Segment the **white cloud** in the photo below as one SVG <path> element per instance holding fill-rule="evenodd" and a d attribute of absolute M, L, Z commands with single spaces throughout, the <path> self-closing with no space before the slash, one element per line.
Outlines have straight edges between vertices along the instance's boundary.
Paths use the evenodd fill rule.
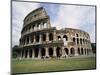
<path fill-rule="evenodd" d="M 21 36 L 21 31 L 23 24 L 23 20 L 27 14 L 38 7 L 39 7 L 39 3 L 35 3 L 21 2 L 12 2 L 12 45 L 15 46 L 13 45 L 18 45 L 19 43 L 19 39 Z"/>
<path fill-rule="evenodd" d="M 57 27 L 58 29 L 65 28 L 65 27 L 72 28 L 81 29 L 89 33 L 92 39 L 91 40 L 93 43 L 95 40 L 95 31 L 94 33 L 95 29 L 94 26 L 95 28 L 95 7 L 87 6 L 83 6 L 69 5 L 60 5 L 59 10 L 57 13 L 57 17 L 56 18 L 57 20 L 56 21 L 52 23 L 52 25 Z M 94 31 L 91 31 L 93 29 L 94 27 Z M 92 32 L 92 34 L 90 33 Z"/>
<path fill-rule="evenodd" d="M 95 28 L 94 30 L 92 29 L 96 26 L 94 25 L 95 23 L 95 13 L 92 11 L 94 11 L 94 7 L 79 6 L 71 5 L 61 5 L 58 7 L 54 7 L 53 9 L 59 8 L 59 12 L 57 9 L 56 13 L 57 11 L 57 14 L 55 14 L 54 19 L 57 19 L 52 22 L 51 23 L 52 26 L 57 27 L 57 29 L 65 28 L 66 27 L 73 28 L 82 29 L 88 32 L 89 32 L 90 36 L 91 36 L 91 40 L 94 41 L 95 39 Z M 17 44 L 18 46 L 19 42 L 19 39 L 21 35 L 21 32 L 20 34 L 23 24 L 23 20 L 28 13 L 37 8 L 40 6 L 40 3 L 36 3 L 20 2 L 13 2 L 12 5 L 12 42 L 13 46 Z M 49 8 L 47 7 L 46 7 L 47 9 Z M 56 16 L 58 17 L 55 17 Z M 87 25 L 88 24 L 90 25 Z"/>

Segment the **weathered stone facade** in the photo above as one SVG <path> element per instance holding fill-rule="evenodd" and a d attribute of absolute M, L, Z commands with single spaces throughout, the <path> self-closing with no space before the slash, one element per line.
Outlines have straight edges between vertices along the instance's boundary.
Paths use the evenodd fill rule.
<path fill-rule="evenodd" d="M 61 29 L 62 30 L 57 30 L 56 27 L 51 27 L 50 20 L 50 19 L 45 10 L 43 7 L 41 7 L 31 12 L 25 17 L 22 32 L 21 30 L 20 46 L 19 45 L 20 49 L 20 57 L 23 58 L 39 59 L 44 58 L 57 58 L 57 57 L 61 58 L 65 58 L 75 56 L 84 56 L 92 54 L 91 44 L 90 39 L 90 37 L 88 33 L 81 30 L 69 28 Z"/>

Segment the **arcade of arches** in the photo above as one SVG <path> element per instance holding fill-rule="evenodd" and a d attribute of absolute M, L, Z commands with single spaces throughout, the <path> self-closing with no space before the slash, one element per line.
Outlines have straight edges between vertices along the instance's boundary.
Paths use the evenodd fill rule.
<path fill-rule="evenodd" d="M 40 59 L 44 57 L 47 58 L 60 57 L 58 58 L 63 57 L 69 57 L 76 56 L 76 54 L 81 55 L 88 55 L 89 51 L 89 49 L 84 48 L 86 49 L 80 48 L 78 48 L 76 52 L 75 48 L 73 48 L 73 47 L 69 49 L 69 48 L 55 47 L 49 47 L 51 48 L 47 47 L 41 48 L 36 47 L 38 48 L 26 49 L 28 50 L 23 50 L 19 53 L 22 53 L 20 54 L 21 58 L 36 58 Z"/>

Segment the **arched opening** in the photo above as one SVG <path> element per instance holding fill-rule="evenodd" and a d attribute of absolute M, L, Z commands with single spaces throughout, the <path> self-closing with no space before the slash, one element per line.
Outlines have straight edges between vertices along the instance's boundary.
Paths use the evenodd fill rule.
<path fill-rule="evenodd" d="M 78 48 L 78 54 L 80 54 L 80 48 Z"/>
<path fill-rule="evenodd" d="M 45 56 L 45 48 L 42 48 L 41 51 L 41 56 Z"/>
<path fill-rule="evenodd" d="M 63 37 L 66 42 L 68 39 L 68 38 L 65 34 Z"/>
<path fill-rule="evenodd" d="M 73 38 L 73 42 L 75 42 L 76 41 L 74 36 Z"/>
<path fill-rule="evenodd" d="M 29 57 L 32 58 L 32 50 L 33 49 L 29 50 Z"/>
<path fill-rule="evenodd" d="M 33 36 L 30 36 L 31 43 L 33 43 Z"/>
<path fill-rule="evenodd" d="M 46 34 L 43 34 L 42 41 L 46 41 Z"/>
<path fill-rule="evenodd" d="M 83 48 L 81 48 L 81 53 L 83 56 Z"/>
<path fill-rule="evenodd" d="M 82 44 L 82 39 L 80 37 L 80 44 Z"/>
<path fill-rule="evenodd" d="M 61 36 L 58 36 L 58 40 L 61 40 Z"/>
<path fill-rule="evenodd" d="M 85 53 L 86 56 L 86 49 L 84 49 Z"/>
<path fill-rule="evenodd" d="M 34 25 L 32 25 L 32 29 L 34 30 Z"/>
<path fill-rule="evenodd" d="M 83 42 L 84 44 L 84 40 L 83 38 Z"/>
<path fill-rule="evenodd" d="M 59 47 L 57 47 L 56 51 L 57 57 L 60 57 L 61 55 L 61 48 Z"/>
<path fill-rule="evenodd" d="M 39 42 L 39 35 L 36 35 L 36 36 L 35 40 L 36 38 L 36 42 Z"/>
<path fill-rule="evenodd" d="M 65 51 L 68 56 L 69 51 L 68 53 L 68 48 L 64 48 Z"/>
<path fill-rule="evenodd" d="M 51 48 L 49 48 L 49 56 L 52 57 L 53 55 L 53 49 Z"/>
<path fill-rule="evenodd" d="M 38 57 L 39 49 L 40 48 L 36 48 L 34 49 L 35 57 Z"/>
<path fill-rule="evenodd" d="M 72 48 L 70 50 L 71 55 L 74 55 L 75 54 L 75 50 L 76 49 Z"/>
<path fill-rule="evenodd" d="M 52 41 L 53 39 L 53 34 L 51 32 L 49 35 L 49 40 Z"/>
<path fill-rule="evenodd" d="M 27 37 L 27 44 L 29 44 L 29 37 Z"/>
<path fill-rule="evenodd" d="M 27 58 L 28 50 L 25 50 L 25 58 Z"/>
<path fill-rule="evenodd" d="M 77 44 L 79 44 L 79 39 L 77 37 Z"/>
<path fill-rule="evenodd" d="M 44 23 L 44 28 L 47 28 L 47 23 Z"/>
<path fill-rule="evenodd" d="M 77 37 L 80 35 L 76 34 L 76 38 Z"/>

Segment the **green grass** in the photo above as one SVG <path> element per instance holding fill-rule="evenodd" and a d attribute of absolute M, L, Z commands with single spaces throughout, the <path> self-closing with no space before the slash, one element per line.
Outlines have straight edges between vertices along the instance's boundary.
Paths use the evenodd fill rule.
<path fill-rule="evenodd" d="M 44 72 L 55 71 L 59 71 L 66 70 L 66 71 L 70 70 L 74 70 L 87 69 L 95 69 L 96 67 L 95 57 L 89 57 L 87 58 L 78 58 L 64 59 L 59 59 L 61 60 L 57 59 L 45 60 L 18 60 L 20 61 L 16 60 L 12 60 L 12 73 L 20 73 L 35 72 Z"/>

